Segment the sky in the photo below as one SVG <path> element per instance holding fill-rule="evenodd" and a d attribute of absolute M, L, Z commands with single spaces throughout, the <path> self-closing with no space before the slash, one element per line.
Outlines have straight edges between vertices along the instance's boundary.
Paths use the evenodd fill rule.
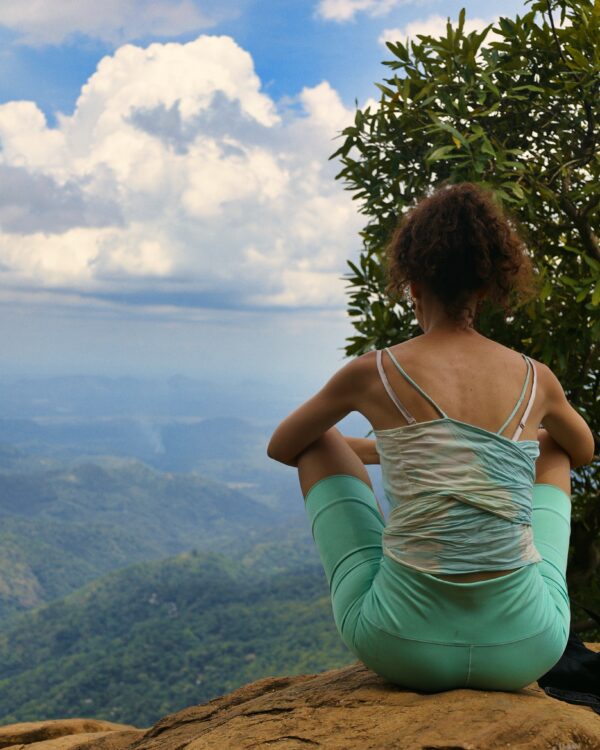
<path fill-rule="evenodd" d="M 361 229 L 367 220 L 336 176 L 342 164 L 327 158 L 338 148 L 338 133 L 353 122 L 355 106 L 375 105 L 390 54 L 383 41 L 422 33 L 443 34 L 447 16 L 456 23 L 460 9 L 466 8 L 466 31 L 527 10 L 522 2 L 492 0 L 486 4 L 448 0 L 151 0 L 29 0 L 0 0 L 0 307 L 1 365 L 3 376 L 79 374 L 212 377 L 231 384 L 238 378 L 290 384 L 311 394 L 345 363 L 344 341 L 354 333 L 347 312 L 346 261 L 358 259 Z"/>

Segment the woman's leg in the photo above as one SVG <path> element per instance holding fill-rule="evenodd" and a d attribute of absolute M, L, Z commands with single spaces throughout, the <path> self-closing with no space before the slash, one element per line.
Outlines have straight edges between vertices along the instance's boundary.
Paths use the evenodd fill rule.
<path fill-rule="evenodd" d="M 567 561 L 569 549 L 571 513 L 571 504 L 570 457 L 545 429 L 539 429 L 538 434 L 540 445 L 540 455 L 536 463 L 536 472 L 533 496 L 532 523 L 534 543 L 544 560 L 539 565 L 539 569 L 559 613 L 561 636 L 564 640 L 563 648 L 568 638 L 570 626 L 570 604 L 566 579 Z"/>
<path fill-rule="evenodd" d="M 534 566 L 525 567 L 525 576 L 514 577 L 515 589 L 498 592 L 491 606 L 499 608 L 514 606 L 514 597 L 517 593 L 522 604 L 512 624 L 507 624 L 506 643 L 494 645 L 482 643 L 472 645 L 469 664 L 469 687 L 496 690 L 516 690 L 532 683 L 548 671 L 559 661 L 567 644 L 570 627 L 570 605 L 566 580 L 567 559 L 569 550 L 571 505 L 570 496 L 570 457 L 544 429 L 538 431 L 540 448 L 532 494 L 532 526 L 534 546 L 543 558 L 536 566 L 544 586 L 539 590 L 532 575 Z M 525 638 L 517 638 L 519 626 L 530 633 L 531 623 L 549 623 L 544 629 Z"/>
<path fill-rule="evenodd" d="M 570 467 L 570 459 L 568 455 L 564 450 L 550 435 L 545 429 L 538 429 L 538 438 L 540 446 L 540 455 L 537 460 L 535 469 L 536 471 L 535 482 L 554 485 L 558 487 L 566 493 L 570 498 L 571 492 Z"/>
<path fill-rule="evenodd" d="M 370 478 L 363 463 L 346 442 L 337 427 L 332 427 L 318 439 L 308 446 L 298 459 L 298 466 L 299 478 L 303 495 L 306 496 L 312 485 L 321 479 L 332 474 L 347 474 L 356 476 L 371 487 Z"/>
<path fill-rule="evenodd" d="M 347 475 L 354 476 L 363 481 L 372 489 L 372 484 L 365 466 L 357 455 L 346 442 L 337 427 L 332 427 L 319 438 L 307 447 L 299 456 L 297 465 L 301 490 L 305 498 L 315 483 L 326 477 L 333 475 Z M 383 513 L 378 502 L 377 505 L 383 518 Z"/>
<path fill-rule="evenodd" d="M 357 655 L 354 638 L 362 604 L 380 567 L 382 555 L 381 539 L 385 522 L 372 489 L 370 479 L 363 463 L 349 446 L 336 428 L 331 428 L 300 455 L 297 463 L 299 478 L 312 533 L 330 588 L 334 621 L 343 640 L 350 650 Z"/>

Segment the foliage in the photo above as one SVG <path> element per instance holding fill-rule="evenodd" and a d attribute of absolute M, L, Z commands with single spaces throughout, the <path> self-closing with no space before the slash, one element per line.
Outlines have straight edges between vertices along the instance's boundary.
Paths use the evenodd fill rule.
<path fill-rule="evenodd" d="M 391 76 L 376 84 L 380 92 L 379 105 L 356 110 L 354 124 L 342 131 L 343 143 L 330 158 L 340 157 L 343 167 L 336 178 L 343 180 L 368 220 L 362 232 L 363 248 L 357 263 L 348 260 L 349 311 L 356 334 L 347 339 L 346 355 L 355 355 L 416 336 L 421 330 L 403 301 L 391 305 L 385 294 L 384 248 L 398 219 L 415 201 L 443 183 L 474 181 L 492 189 L 513 216 L 537 267 L 540 290 L 537 298 L 516 308 L 510 318 L 486 305 L 475 325 L 481 333 L 545 363 L 556 373 L 568 397 L 589 424 L 597 439 L 600 429 L 599 372 L 600 302 L 600 153 L 598 148 L 600 101 L 600 5 L 597 0 L 528 0 L 529 10 L 523 17 L 504 18 L 480 31 L 464 34 L 465 10 L 460 11 L 457 27 L 448 22 L 445 37 L 418 35 L 416 40 L 386 44 L 393 58 L 384 62 Z M 600 589 L 598 583 L 600 519 L 598 460 L 573 474 L 573 537 L 579 541 L 570 568 L 571 581 L 583 601 L 600 603 Z"/>
<path fill-rule="evenodd" d="M 253 555 L 239 563 L 217 554 L 194 551 L 163 560 L 140 563 L 108 574 L 64 598 L 12 618 L 0 633 L 0 720 L 2 724 L 55 718 L 90 717 L 148 727 L 166 714 L 207 701 L 264 676 L 310 673 L 351 663 L 355 659 L 340 639 L 333 622 L 327 584 L 320 563 L 297 565 L 296 561 L 275 575 L 266 575 L 252 563 Z M 282 560 L 292 552 L 278 541 Z"/>

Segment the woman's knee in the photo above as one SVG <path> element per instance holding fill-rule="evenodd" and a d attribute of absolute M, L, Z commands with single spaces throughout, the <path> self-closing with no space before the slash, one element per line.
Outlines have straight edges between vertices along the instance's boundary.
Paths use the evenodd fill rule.
<path fill-rule="evenodd" d="M 350 447 L 338 429 L 334 427 L 331 428 L 312 443 L 298 456 L 297 463 L 300 484 L 304 497 L 316 482 L 330 475 L 343 474 L 354 476 L 371 486 L 370 478 L 365 466 L 354 451 Z"/>

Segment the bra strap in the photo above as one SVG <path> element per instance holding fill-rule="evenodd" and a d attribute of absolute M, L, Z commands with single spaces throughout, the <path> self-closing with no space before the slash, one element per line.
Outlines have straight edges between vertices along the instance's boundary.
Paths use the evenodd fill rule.
<path fill-rule="evenodd" d="M 512 438 L 512 440 L 517 440 L 525 426 L 529 414 L 533 405 L 536 393 L 536 370 L 535 363 L 527 358 L 530 363 L 533 370 L 533 379 L 531 395 L 526 409 Z"/>
<path fill-rule="evenodd" d="M 403 369 L 397 361 L 389 349 L 385 347 L 384 352 L 385 350 L 394 363 L 397 368 L 408 382 L 414 386 L 424 398 L 428 400 L 431 405 L 440 413 L 443 418 L 447 418 L 446 414 L 435 402 L 432 398 L 421 389 L 417 383 L 413 381 Z"/>
<path fill-rule="evenodd" d="M 525 359 L 527 370 L 525 381 L 519 398 L 516 404 L 511 413 L 505 422 L 502 426 L 497 432 L 497 434 L 501 434 L 510 422 L 517 411 L 523 400 L 529 381 L 531 369 L 531 365 L 529 359 L 523 354 L 520 355 Z"/>
<path fill-rule="evenodd" d="M 379 350 L 376 351 L 376 361 L 379 374 L 386 390 L 391 399 L 400 411 L 409 424 L 416 422 L 415 418 L 406 410 L 397 397 L 390 385 L 382 365 L 382 352 Z"/>

